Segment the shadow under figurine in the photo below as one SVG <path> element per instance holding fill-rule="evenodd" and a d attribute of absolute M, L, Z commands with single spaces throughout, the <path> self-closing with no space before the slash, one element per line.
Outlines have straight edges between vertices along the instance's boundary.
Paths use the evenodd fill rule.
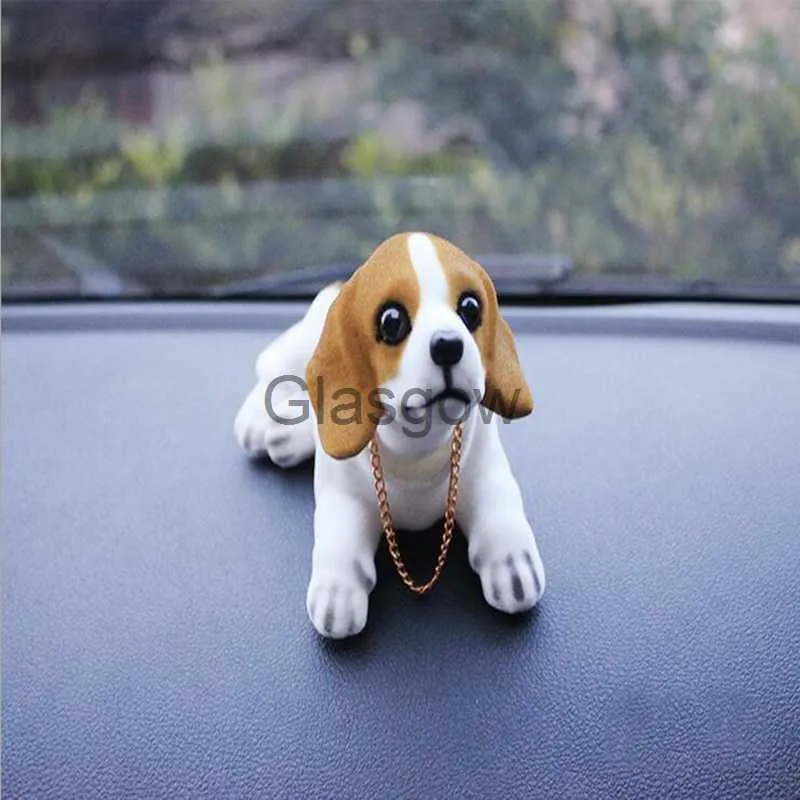
<path fill-rule="evenodd" d="M 406 585 L 419 593 L 427 591 L 441 572 L 455 520 L 467 538 L 470 565 L 480 577 L 484 598 L 492 607 L 511 614 L 535 606 L 545 588 L 544 570 L 518 487 L 502 446 L 495 414 L 511 420 L 532 412 L 533 400 L 521 369 L 511 331 L 499 311 L 495 289 L 486 271 L 453 244 L 427 233 L 411 233 L 392 236 L 345 283 L 327 287 L 314 299 L 305 317 L 275 340 L 256 360 L 257 384 L 245 400 L 235 420 L 235 437 L 251 457 L 267 456 L 278 466 L 290 467 L 314 456 L 314 544 L 306 610 L 315 628 L 323 636 L 340 638 L 360 633 L 367 622 L 368 597 L 376 582 L 375 552 L 383 532 L 393 558 Z M 394 527 L 413 530 L 428 528 L 444 516 L 445 530 L 436 569 L 427 584 L 417 585 L 403 570 L 402 559 L 393 540 Z"/>

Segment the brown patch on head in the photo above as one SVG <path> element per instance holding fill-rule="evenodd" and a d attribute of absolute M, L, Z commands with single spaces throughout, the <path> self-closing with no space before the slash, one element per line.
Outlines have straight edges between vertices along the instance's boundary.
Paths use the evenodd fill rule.
<path fill-rule="evenodd" d="M 326 452 L 334 458 L 349 458 L 361 452 L 373 435 L 382 411 L 377 389 L 397 373 L 406 341 L 394 346 L 379 341 L 377 335 L 377 316 L 386 303 L 393 302 L 404 306 L 413 322 L 419 307 L 419 287 L 408 251 L 407 234 L 399 234 L 383 242 L 344 285 L 328 313 L 318 345 L 307 366 L 306 376 L 310 397 L 316 413 L 321 444 Z"/>
<path fill-rule="evenodd" d="M 482 321 L 480 326 L 473 334 L 481 352 L 486 375 L 486 387 L 481 404 L 509 420 L 530 414 L 533 409 L 533 399 L 520 365 L 512 332 L 500 312 L 495 288 L 489 276 L 483 268 L 453 244 L 439 237 L 430 234 L 450 287 L 450 298 L 453 309 L 457 308 L 459 300 L 465 292 L 472 292 L 480 300 L 482 311 Z"/>

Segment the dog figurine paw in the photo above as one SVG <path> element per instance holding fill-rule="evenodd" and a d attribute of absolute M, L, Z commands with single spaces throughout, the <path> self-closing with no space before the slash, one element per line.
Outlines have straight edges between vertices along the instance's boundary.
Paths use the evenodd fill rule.
<path fill-rule="evenodd" d="M 306 607 L 313 626 L 323 637 L 340 638 L 358 634 L 366 625 L 369 594 L 375 584 L 374 555 L 382 533 L 367 444 L 376 438 L 396 528 L 425 530 L 442 517 L 447 499 L 450 470 L 450 439 L 454 424 L 462 424 L 461 477 L 455 518 L 468 541 L 470 563 L 480 579 L 486 603 L 503 612 L 518 613 L 534 607 L 545 590 L 544 570 L 518 487 L 501 444 L 496 416 L 512 419 L 527 415 L 534 409 L 531 394 L 521 370 L 512 334 L 500 313 L 494 287 L 486 271 L 453 244 L 431 234 L 413 233 L 391 236 L 344 284 L 327 287 L 316 297 L 303 319 L 285 332 L 259 356 L 256 367 L 258 382 L 243 403 L 233 427 L 238 442 L 251 457 L 267 456 L 279 466 L 290 467 L 314 456 L 314 544 Z"/>

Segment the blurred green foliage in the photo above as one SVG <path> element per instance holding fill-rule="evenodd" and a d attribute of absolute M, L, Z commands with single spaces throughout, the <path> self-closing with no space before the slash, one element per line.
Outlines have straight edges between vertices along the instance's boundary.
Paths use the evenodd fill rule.
<path fill-rule="evenodd" d="M 800 275 L 800 62 L 777 37 L 763 33 L 736 51 L 725 47 L 718 32 L 726 19 L 722 2 L 677 0 L 661 16 L 634 2 L 597 3 L 604 11 L 591 23 L 573 17 L 565 0 L 468 0 L 416 5 L 417 19 L 404 12 L 404 4 L 387 5 L 384 13 L 363 13 L 363 3 L 347 2 L 322 7 L 313 24 L 316 37 L 340 37 L 343 58 L 368 77 L 342 105 L 336 124 L 314 121 L 314 109 L 286 105 L 283 113 L 260 122 L 247 113 L 260 88 L 238 78 L 217 49 L 196 70 L 202 106 L 191 127 L 176 118 L 165 135 L 117 125 L 102 102 L 91 94 L 72 107 L 51 109 L 38 135 L 59 144 L 51 157 L 25 155 L 8 144 L 25 138 L 26 130 L 6 124 L 2 164 L 4 198 L 68 198 L 77 205 L 103 207 L 111 190 L 135 192 L 139 217 L 104 224 L 115 229 L 102 239 L 75 221 L 72 242 L 164 289 L 233 273 L 245 274 L 362 257 L 382 237 L 404 227 L 435 230 L 474 252 L 561 252 L 570 255 L 584 272 L 664 272 L 691 278 L 797 280 Z M 359 118 L 359 109 L 412 101 L 422 107 L 428 149 L 404 147 L 395 132 Z M 39 206 L 42 224 L 65 225 L 64 204 Z M 136 263 L 147 252 L 147 269 Z M 108 144 L 86 148 L 91 140 Z"/>

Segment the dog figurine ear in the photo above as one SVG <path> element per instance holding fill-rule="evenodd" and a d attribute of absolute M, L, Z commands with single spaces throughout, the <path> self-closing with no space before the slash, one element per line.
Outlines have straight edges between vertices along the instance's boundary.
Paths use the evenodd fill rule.
<path fill-rule="evenodd" d="M 374 434 L 381 415 L 381 405 L 371 405 L 376 386 L 371 362 L 367 351 L 368 343 L 364 341 L 365 333 L 358 323 L 356 314 L 363 313 L 355 302 L 356 278 L 352 278 L 345 283 L 329 309 L 318 344 L 306 368 L 306 378 L 309 394 L 316 416 L 321 445 L 327 454 L 336 459 L 345 459 L 355 456 L 364 449 Z"/>
<path fill-rule="evenodd" d="M 496 291 L 488 275 L 481 270 L 489 304 L 478 338 L 480 342 L 486 374 L 485 394 L 480 404 L 507 419 L 514 419 L 526 416 L 532 412 L 534 407 L 532 395 L 521 368 L 512 332 L 500 313 Z"/>

